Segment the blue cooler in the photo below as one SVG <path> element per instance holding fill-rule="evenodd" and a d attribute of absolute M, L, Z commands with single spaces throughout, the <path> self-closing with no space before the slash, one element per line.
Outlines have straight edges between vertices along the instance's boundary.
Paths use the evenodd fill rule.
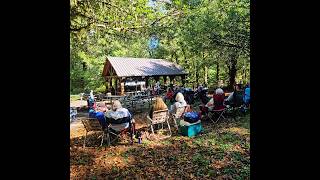
<path fill-rule="evenodd" d="M 179 128 L 180 133 L 185 136 L 192 137 L 200 133 L 203 129 L 202 125 L 201 124 L 199 113 L 195 112 L 188 112 L 184 113 L 184 120 L 180 121 L 179 124 L 180 125 Z"/>
<path fill-rule="evenodd" d="M 195 123 L 188 126 L 188 125 L 183 126 L 179 126 L 179 130 L 182 135 L 185 136 L 192 137 L 200 133 L 203 129 L 202 124 L 201 126 L 201 122 L 197 122 L 199 123 Z"/>

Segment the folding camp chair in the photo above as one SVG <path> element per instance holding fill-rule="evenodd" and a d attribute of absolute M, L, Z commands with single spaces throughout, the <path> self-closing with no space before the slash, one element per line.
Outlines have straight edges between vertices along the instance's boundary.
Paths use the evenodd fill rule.
<path fill-rule="evenodd" d="M 102 135 L 101 142 L 100 146 L 102 146 L 104 139 L 104 130 L 100 124 L 98 119 L 94 118 L 84 117 L 80 117 L 81 121 L 83 124 L 86 131 L 85 137 L 84 140 L 83 148 L 85 148 L 87 136 L 88 132 L 94 131 L 95 132 L 102 132 Z"/>
<path fill-rule="evenodd" d="M 108 119 L 108 122 L 109 124 L 106 129 L 106 134 L 107 144 L 109 147 L 111 143 L 118 139 L 120 139 L 123 134 L 129 134 L 130 139 L 130 143 L 132 146 L 133 142 L 133 137 L 136 131 L 135 130 L 135 123 L 133 118 L 131 117 L 125 117 L 123 118 L 115 120 L 113 119 Z M 125 123 L 129 123 L 129 125 L 128 127 L 123 129 L 119 131 L 113 129 L 112 126 L 115 125 L 123 124 Z M 112 141 L 110 135 L 114 135 L 115 138 Z"/>
<path fill-rule="evenodd" d="M 154 135 L 154 130 L 153 125 L 160 124 L 162 125 L 162 130 L 163 128 L 163 123 L 165 123 L 166 121 L 170 134 L 169 136 L 173 135 L 172 134 L 169 122 L 169 112 L 166 108 L 166 110 L 162 110 L 156 111 L 153 112 L 153 116 L 151 119 L 149 115 L 147 116 L 148 122 L 148 123 L 150 126 L 152 132 Z"/>
<path fill-rule="evenodd" d="M 239 117 L 245 115 L 246 108 L 244 104 L 240 106 L 232 106 L 229 108 L 231 113 L 232 119 L 235 120 Z"/>
<path fill-rule="evenodd" d="M 221 119 L 226 119 L 224 115 L 225 111 L 226 113 L 226 108 L 224 104 L 224 100 L 225 98 L 224 94 L 217 94 L 213 96 L 214 101 L 214 105 L 213 109 L 208 111 L 208 116 L 210 120 L 214 123 L 216 123 Z"/>
<path fill-rule="evenodd" d="M 237 95 L 236 98 L 231 98 L 233 99 L 229 102 L 230 101 L 225 101 L 225 104 L 227 104 L 227 111 L 229 115 L 230 115 L 233 120 L 237 120 L 235 119 L 240 116 L 242 114 L 241 111 L 245 106 L 245 105 L 242 98 L 241 93 L 238 97 Z"/>
<path fill-rule="evenodd" d="M 222 109 L 216 110 L 212 109 L 214 110 L 209 110 L 208 113 L 208 117 L 213 123 L 217 123 L 220 119 L 226 119 L 226 117 L 224 115 L 226 111 L 226 108 L 224 108 Z"/>

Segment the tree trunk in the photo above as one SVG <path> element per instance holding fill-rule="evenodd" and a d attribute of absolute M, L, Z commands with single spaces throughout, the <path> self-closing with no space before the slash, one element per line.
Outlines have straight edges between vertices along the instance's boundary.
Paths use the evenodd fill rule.
<path fill-rule="evenodd" d="M 85 86 L 84 78 L 82 76 L 80 79 L 80 86 L 83 90 Z"/>
<path fill-rule="evenodd" d="M 204 83 L 206 87 L 208 84 L 208 67 L 206 66 L 204 66 Z"/>
<path fill-rule="evenodd" d="M 204 64 L 204 83 L 206 87 L 207 85 L 207 67 L 204 62 L 205 62 L 205 54 L 203 51 L 202 56 L 202 60 Z"/>
<path fill-rule="evenodd" d="M 231 87 L 235 84 L 235 80 L 236 72 L 237 72 L 236 68 L 234 64 L 233 65 L 232 63 L 231 68 L 229 72 L 229 84 L 230 82 L 229 86 Z"/>
<path fill-rule="evenodd" d="M 196 67 L 195 71 L 196 69 L 196 74 L 195 72 L 196 76 L 196 83 L 199 84 L 199 72 L 197 66 Z"/>
<path fill-rule="evenodd" d="M 185 51 L 183 48 L 182 50 L 184 58 L 185 65 L 189 64 L 188 63 L 186 56 Z"/>
<path fill-rule="evenodd" d="M 86 71 L 87 70 L 87 66 L 85 62 L 82 62 L 82 67 L 83 71 Z"/>
<path fill-rule="evenodd" d="M 179 66 L 178 56 L 176 52 L 175 51 L 175 56 L 176 64 L 178 64 Z"/>
<path fill-rule="evenodd" d="M 217 85 L 219 82 L 219 70 L 220 72 L 219 62 L 217 62 L 216 65 L 216 79 Z"/>
<path fill-rule="evenodd" d="M 232 54 L 230 58 L 230 63 L 228 69 L 229 67 L 229 87 L 232 88 L 235 83 L 235 79 L 237 71 L 236 66 L 237 63 L 236 54 Z"/>
<path fill-rule="evenodd" d="M 115 95 L 118 95 L 118 78 L 116 78 L 115 81 Z"/>

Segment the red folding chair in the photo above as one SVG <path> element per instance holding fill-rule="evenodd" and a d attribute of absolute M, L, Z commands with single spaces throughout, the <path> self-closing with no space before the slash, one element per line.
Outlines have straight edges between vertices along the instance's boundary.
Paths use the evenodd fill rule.
<path fill-rule="evenodd" d="M 225 111 L 226 113 L 226 108 L 224 104 L 224 98 L 225 100 L 224 94 L 215 94 L 214 96 L 213 94 L 214 105 L 213 109 L 208 111 L 208 116 L 210 120 L 214 123 L 216 123 L 221 119 L 226 119 L 224 115 Z"/>

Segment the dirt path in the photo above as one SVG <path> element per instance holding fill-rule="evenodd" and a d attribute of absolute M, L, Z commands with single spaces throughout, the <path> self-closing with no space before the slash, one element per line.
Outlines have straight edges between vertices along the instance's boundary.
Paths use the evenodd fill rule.
<path fill-rule="evenodd" d="M 83 100 L 81 101 L 82 100 L 78 100 L 74 101 L 70 101 L 70 107 L 80 107 L 88 105 L 87 104 L 87 102 Z"/>
<path fill-rule="evenodd" d="M 80 119 L 78 118 L 76 118 L 76 119 L 70 122 L 70 136 L 71 140 L 73 138 L 80 137 L 84 136 L 85 132 L 84 126 L 83 125 Z M 77 117 L 83 117 L 88 116 L 88 113 L 83 113 L 81 112 L 77 114 Z"/>

